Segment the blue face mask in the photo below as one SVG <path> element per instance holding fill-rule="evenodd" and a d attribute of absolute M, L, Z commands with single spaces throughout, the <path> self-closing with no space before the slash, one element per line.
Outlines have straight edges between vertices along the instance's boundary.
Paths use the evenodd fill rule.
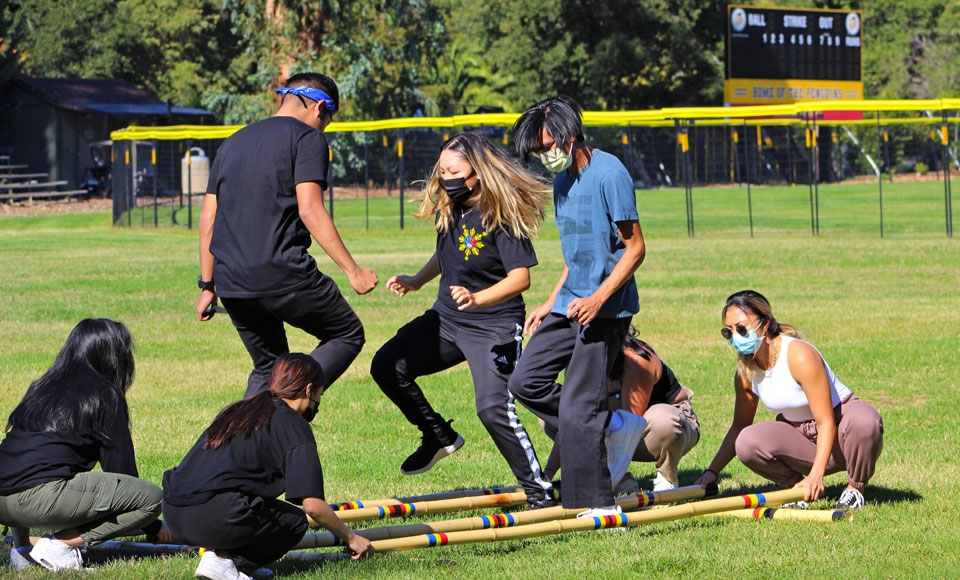
<path fill-rule="evenodd" d="M 758 322 L 757 328 L 749 331 L 746 336 L 742 336 L 739 332 L 734 332 L 730 338 L 730 342 L 740 354 L 747 355 L 754 354 L 762 343 L 764 337 L 758 337 L 756 330 L 761 326 L 762 322 Z"/>

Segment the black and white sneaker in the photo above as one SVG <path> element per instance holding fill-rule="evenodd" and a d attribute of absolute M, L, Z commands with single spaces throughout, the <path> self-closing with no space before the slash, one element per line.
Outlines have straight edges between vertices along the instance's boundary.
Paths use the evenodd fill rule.
<path fill-rule="evenodd" d="M 853 488 L 844 490 L 835 506 L 838 509 L 861 509 L 865 504 L 865 498 L 859 490 Z"/>
<path fill-rule="evenodd" d="M 549 508 L 561 505 L 559 499 L 559 495 L 556 489 L 552 488 L 551 489 L 536 493 L 527 493 L 526 501 L 528 510 L 533 510 Z"/>
<path fill-rule="evenodd" d="M 445 444 L 432 435 L 424 435 L 420 447 L 403 462 L 400 468 L 401 474 L 412 475 L 423 473 L 431 469 L 439 460 L 452 454 L 464 445 L 465 441 L 459 433 L 453 432 L 452 443 Z"/>

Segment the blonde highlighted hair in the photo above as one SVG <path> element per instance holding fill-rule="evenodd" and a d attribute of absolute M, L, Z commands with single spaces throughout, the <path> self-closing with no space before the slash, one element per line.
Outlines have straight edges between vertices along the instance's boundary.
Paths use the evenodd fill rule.
<path fill-rule="evenodd" d="M 535 235 L 545 217 L 545 208 L 552 192 L 552 185 L 524 168 L 501 149 L 491 144 L 484 135 L 476 133 L 465 133 L 453 137 L 443 144 L 441 151 L 450 150 L 465 160 L 477 175 L 478 181 L 470 198 L 472 204 L 481 216 L 483 226 L 487 229 L 501 228 L 519 238 L 529 238 Z M 425 187 L 423 197 L 416 216 L 422 219 L 436 216 L 435 228 L 438 232 L 447 233 L 455 222 L 453 201 L 445 193 L 440 180 L 439 161 L 435 165 Z"/>

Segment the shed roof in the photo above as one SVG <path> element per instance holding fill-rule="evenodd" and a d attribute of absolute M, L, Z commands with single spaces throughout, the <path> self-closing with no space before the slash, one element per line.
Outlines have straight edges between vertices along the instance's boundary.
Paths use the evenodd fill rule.
<path fill-rule="evenodd" d="M 16 80 L 27 90 L 53 106 L 70 109 L 94 111 L 114 116 L 164 116 L 168 115 L 213 116 L 212 112 L 207 110 L 169 105 L 150 93 L 139 88 L 127 81 L 119 79 L 82 79 L 21 77 Z"/>

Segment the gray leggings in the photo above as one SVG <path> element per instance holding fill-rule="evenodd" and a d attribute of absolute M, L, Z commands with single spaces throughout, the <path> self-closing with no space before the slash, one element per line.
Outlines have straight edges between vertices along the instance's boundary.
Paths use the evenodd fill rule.
<path fill-rule="evenodd" d="M 791 423 L 778 416 L 777 421 L 754 424 L 742 430 L 736 442 L 736 452 L 739 459 L 754 472 L 785 487 L 791 487 L 803 479 L 811 468 L 816 454 L 817 429 L 815 421 Z M 865 487 L 874 473 L 877 460 L 883 447 L 883 422 L 875 408 L 852 395 L 834 410 L 838 434 L 824 474 L 847 471 L 849 485 L 861 490 Z"/>
<path fill-rule="evenodd" d="M 83 472 L 68 480 L 52 481 L 18 493 L 0 497 L 0 522 L 13 527 L 38 528 L 57 532 L 76 529 L 85 542 L 91 543 L 129 534 L 156 520 L 161 513 L 161 491 L 158 485 L 131 476 L 115 473 Z"/>

